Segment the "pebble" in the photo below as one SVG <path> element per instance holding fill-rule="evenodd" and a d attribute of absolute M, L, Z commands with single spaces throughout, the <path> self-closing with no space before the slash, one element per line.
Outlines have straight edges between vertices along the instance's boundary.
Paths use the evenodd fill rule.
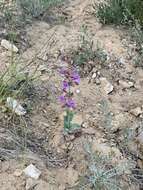
<path fill-rule="evenodd" d="M 112 92 L 114 88 L 112 84 L 105 78 L 103 77 L 104 78 L 100 78 L 101 83 L 101 87 L 107 95 L 111 93 Z"/>
<path fill-rule="evenodd" d="M 3 39 L 1 42 L 1 46 L 10 51 L 12 51 L 16 53 L 19 51 L 17 47 L 13 44 L 7 40 Z"/>
<path fill-rule="evenodd" d="M 142 111 L 141 107 L 137 107 L 135 108 L 130 110 L 130 113 L 137 117 L 143 113 L 143 109 Z"/>
<path fill-rule="evenodd" d="M 23 170 L 23 172 L 24 172 L 26 176 L 33 178 L 37 180 L 40 176 L 41 175 L 41 171 L 38 169 L 32 164 L 31 163 L 28 167 Z"/>
<path fill-rule="evenodd" d="M 7 105 L 9 109 L 10 109 L 18 115 L 21 116 L 26 114 L 26 110 L 18 103 L 18 101 L 10 97 L 8 97 L 7 100 Z"/>
<path fill-rule="evenodd" d="M 119 84 L 123 89 L 127 89 L 130 88 L 134 86 L 134 83 L 130 81 L 128 82 L 123 80 L 119 80 Z"/>
<path fill-rule="evenodd" d="M 98 74 L 94 73 L 93 72 L 92 79 L 95 79 L 97 75 Z"/>

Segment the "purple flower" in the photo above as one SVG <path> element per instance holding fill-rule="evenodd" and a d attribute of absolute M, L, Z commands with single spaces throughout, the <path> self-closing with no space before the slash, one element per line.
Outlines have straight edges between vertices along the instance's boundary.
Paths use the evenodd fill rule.
<path fill-rule="evenodd" d="M 71 76 L 72 81 L 76 84 L 79 85 L 80 81 L 80 77 L 78 73 L 75 71 L 74 71 Z"/>
<path fill-rule="evenodd" d="M 63 68 L 61 68 L 59 72 L 60 74 L 65 76 L 67 73 L 67 69 Z"/>
<path fill-rule="evenodd" d="M 59 100 L 63 105 L 64 106 L 66 107 L 75 109 L 76 105 L 75 107 L 75 103 L 73 99 L 66 97 L 63 95 L 62 94 L 59 98 Z"/>
<path fill-rule="evenodd" d="M 65 105 L 66 103 L 66 99 L 64 95 L 60 95 L 62 96 L 59 96 L 59 100 L 61 103 Z"/>
<path fill-rule="evenodd" d="M 69 98 L 66 102 L 66 106 L 69 108 L 73 108 L 74 110 L 75 106 L 76 108 L 74 100 L 70 99 Z"/>
<path fill-rule="evenodd" d="M 65 90 L 69 89 L 69 83 L 67 81 L 63 81 L 62 88 L 63 91 L 67 91 Z"/>
<path fill-rule="evenodd" d="M 75 109 L 76 107 L 75 102 L 72 98 L 73 94 L 71 93 L 70 88 L 72 85 L 73 87 L 75 83 L 77 86 L 80 82 L 80 77 L 78 73 L 74 68 L 73 70 L 70 68 L 63 68 L 60 70 L 60 74 L 61 74 L 63 78 L 62 87 L 63 94 L 59 97 L 59 101 L 61 102 L 62 106 L 69 108 Z"/>

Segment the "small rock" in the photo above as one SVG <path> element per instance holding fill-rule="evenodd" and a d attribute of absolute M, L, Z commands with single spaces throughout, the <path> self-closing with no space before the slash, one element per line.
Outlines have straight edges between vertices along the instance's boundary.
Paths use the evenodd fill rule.
<path fill-rule="evenodd" d="M 143 161 L 139 159 L 137 161 L 137 166 L 141 169 L 143 169 Z"/>
<path fill-rule="evenodd" d="M 43 74 L 40 78 L 41 81 L 48 81 L 49 80 L 49 76 L 45 76 L 45 74 L 43 77 Z"/>
<path fill-rule="evenodd" d="M 18 169 L 16 169 L 13 175 L 16 177 L 20 177 L 22 174 L 22 170 Z"/>
<path fill-rule="evenodd" d="M 133 87 L 134 87 L 134 83 L 130 81 L 129 82 L 121 80 L 119 82 L 119 86 L 120 84 L 123 89 L 127 89 Z"/>
<path fill-rule="evenodd" d="M 96 78 L 95 81 L 96 84 L 99 85 L 101 84 L 100 79 Z"/>
<path fill-rule="evenodd" d="M 83 121 L 82 126 L 84 129 L 87 128 L 88 128 L 88 122 L 84 122 Z"/>
<path fill-rule="evenodd" d="M 47 61 L 48 60 L 48 56 L 45 54 L 39 54 L 37 57 L 42 60 L 45 61 Z"/>
<path fill-rule="evenodd" d="M 101 74 L 100 71 L 97 71 L 97 75 L 99 78 Z"/>
<path fill-rule="evenodd" d="M 29 178 L 26 180 L 26 184 L 25 189 L 28 190 L 32 190 L 37 184 L 37 182 L 31 178 Z"/>
<path fill-rule="evenodd" d="M 105 50 L 102 51 L 104 57 L 105 57 L 108 62 L 110 59 L 110 54 Z"/>
<path fill-rule="evenodd" d="M 135 108 L 131 110 L 130 109 L 130 113 L 137 117 L 141 114 L 143 113 L 142 109 L 140 108 L 142 107 L 137 107 Z"/>
<path fill-rule="evenodd" d="M 10 51 L 12 51 L 16 53 L 19 51 L 17 47 L 16 46 L 12 44 L 8 41 L 4 39 L 1 41 L 1 46 Z"/>
<path fill-rule="evenodd" d="M 119 58 L 118 62 L 120 65 L 124 65 L 125 63 L 125 62 L 124 58 L 120 57 L 122 58 Z"/>
<path fill-rule="evenodd" d="M 111 93 L 112 92 L 114 88 L 112 84 L 105 78 L 100 78 L 101 83 L 101 87 L 105 92 L 107 95 Z"/>
<path fill-rule="evenodd" d="M 25 174 L 25 175 L 35 179 L 38 179 L 40 177 L 41 173 L 42 172 L 38 169 L 32 164 L 31 163 L 28 167 L 23 170 L 23 171 Z"/>
<path fill-rule="evenodd" d="M 10 97 L 8 97 L 7 100 L 7 104 L 8 108 L 9 108 L 18 115 L 21 116 L 26 114 L 26 110 L 17 102 L 18 101 Z"/>
<path fill-rule="evenodd" d="M 40 65 L 38 69 L 39 71 L 44 72 L 48 72 L 49 71 L 48 67 L 45 66 L 47 65 Z"/>
<path fill-rule="evenodd" d="M 98 74 L 94 73 L 93 72 L 92 79 L 95 79 L 97 75 Z"/>

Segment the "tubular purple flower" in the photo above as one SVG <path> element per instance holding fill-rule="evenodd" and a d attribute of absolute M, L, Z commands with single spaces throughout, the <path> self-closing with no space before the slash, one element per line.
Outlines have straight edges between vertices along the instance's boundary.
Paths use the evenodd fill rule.
<path fill-rule="evenodd" d="M 67 73 L 67 69 L 63 68 L 61 68 L 59 72 L 61 75 L 65 76 Z"/>
<path fill-rule="evenodd" d="M 79 85 L 80 81 L 80 77 L 78 73 L 75 71 L 74 71 L 71 76 L 72 81 L 76 84 Z"/>
<path fill-rule="evenodd" d="M 66 103 L 66 99 L 64 95 L 60 95 L 62 96 L 59 96 L 59 100 L 61 103 L 65 105 Z"/>
<path fill-rule="evenodd" d="M 62 89 L 63 91 L 67 91 L 68 90 L 70 86 L 68 82 L 67 81 L 63 81 L 62 85 Z"/>
<path fill-rule="evenodd" d="M 71 108 L 75 109 L 76 107 L 74 100 L 70 99 L 69 98 L 66 102 L 66 106 L 69 108 Z"/>

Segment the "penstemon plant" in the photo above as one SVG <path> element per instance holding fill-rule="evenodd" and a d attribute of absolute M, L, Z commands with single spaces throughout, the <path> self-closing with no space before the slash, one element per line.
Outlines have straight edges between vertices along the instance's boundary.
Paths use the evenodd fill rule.
<path fill-rule="evenodd" d="M 64 117 L 64 129 L 66 132 L 70 132 L 76 129 L 80 128 L 80 125 L 76 124 L 77 123 L 72 123 L 73 118 L 75 113 L 76 106 L 75 102 L 73 98 L 74 95 L 72 91 L 71 92 L 71 87 L 76 86 L 74 85 L 79 85 L 80 81 L 80 77 L 77 71 L 73 68 L 62 68 L 60 71 L 61 76 L 63 77 L 62 86 L 62 94 L 59 98 L 60 102 L 65 109 L 66 111 L 66 115 Z"/>

